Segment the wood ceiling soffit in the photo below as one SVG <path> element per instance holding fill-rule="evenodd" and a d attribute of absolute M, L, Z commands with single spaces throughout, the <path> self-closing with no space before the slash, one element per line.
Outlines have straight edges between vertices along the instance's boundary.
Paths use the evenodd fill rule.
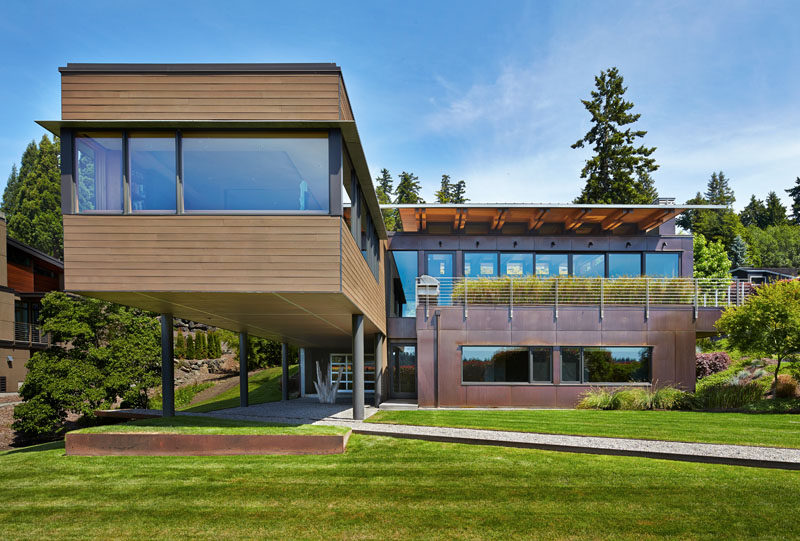
<path fill-rule="evenodd" d="M 571 214 L 572 215 L 565 220 L 565 230 L 570 231 L 576 229 L 581 226 L 586 216 L 590 211 L 590 209 L 579 209 Z"/>
<path fill-rule="evenodd" d="M 529 219 L 528 223 L 528 227 L 529 231 L 538 229 L 542 225 L 544 220 L 544 216 L 548 213 L 549 209 L 537 209 L 534 215 Z"/>
<path fill-rule="evenodd" d="M 660 210 L 653 213 L 643 220 L 638 223 L 638 226 L 640 230 L 647 232 L 681 213 L 681 209 L 668 209 L 664 210 Z"/>
<path fill-rule="evenodd" d="M 493 230 L 498 230 L 502 228 L 505 222 L 507 211 L 504 207 L 503 209 L 498 209 L 492 219 L 492 223 L 491 228 Z"/>
<path fill-rule="evenodd" d="M 605 231 L 613 230 L 623 223 L 623 218 L 631 212 L 631 211 L 627 209 L 619 209 L 612 213 L 601 222 L 601 229 Z"/>

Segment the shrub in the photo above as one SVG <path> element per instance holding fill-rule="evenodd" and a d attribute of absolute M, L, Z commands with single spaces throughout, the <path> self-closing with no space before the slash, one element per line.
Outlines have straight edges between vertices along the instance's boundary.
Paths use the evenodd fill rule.
<path fill-rule="evenodd" d="M 763 398 L 763 389 L 761 385 L 755 382 L 751 382 L 743 385 L 734 385 L 723 383 L 707 386 L 695 393 L 693 401 L 693 406 L 698 409 L 722 410 L 727 409 L 737 409 L 760 400 Z"/>
<path fill-rule="evenodd" d="M 174 354 L 175 358 L 182 359 L 186 359 L 186 341 L 182 331 L 179 329 L 175 340 L 174 347 Z"/>
<path fill-rule="evenodd" d="M 599 388 L 601 389 L 591 389 L 582 395 L 580 402 L 575 406 L 579 409 L 596 409 L 603 410 L 616 409 L 613 394 L 605 389 Z"/>
<path fill-rule="evenodd" d="M 583 409 L 622 410 L 682 409 L 688 406 L 688 394 L 673 387 L 663 387 L 655 390 L 639 388 L 617 389 L 612 392 L 605 389 L 591 389 L 584 394 L 577 407 Z"/>
<path fill-rule="evenodd" d="M 783 374 L 778 376 L 777 384 L 775 390 L 775 396 L 778 398 L 793 398 L 797 395 L 798 383 L 794 378 L 787 374 Z"/>
<path fill-rule="evenodd" d="M 702 353 L 696 354 L 696 377 L 699 379 L 724 370 L 730 366 L 731 362 L 730 356 L 724 352 L 715 352 L 711 353 Z"/>
<path fill-rule="evenodd" d="M 663 409 L 667 410 L 682 409 L 686 409 L 688 406 L 689 394 L 677 388 L 668 386 L 657 389 L 653 394 L 652 405 L 653 409 Z"/>
<path fill-rule="evenodd" d="M 189 360 L 196 358 L 195 353 L 195 343 L 194 339 L 190 333 L 186 339 L 185 358 Z"/>

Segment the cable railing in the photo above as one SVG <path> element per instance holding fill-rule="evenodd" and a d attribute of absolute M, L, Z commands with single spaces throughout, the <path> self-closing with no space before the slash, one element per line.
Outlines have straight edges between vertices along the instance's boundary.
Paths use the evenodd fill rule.
<path fill-rule="evenodd" d="M 38 345 L 49 345 L 49 335 L 42 331 L 40 325 L 21 322 L 15 322 L 14 331 L 14 339 L 16 342 L 20 342 Z"/>
<path fill-rule="evenodd" d="M 564 277 L 542 278 L 533 276 L 517 277 L 479 277 L 437 278 L 429 276 L 420 276 L 415 280 L 418 306 L 462 306 L 466 309 L 471 306 L 508 306 L 511 310 L 515 307 L 572 305 L 598 305 L 602 307 L 612 305 L 630 305 L 643 306 L 648 309 L 652 305 L 687 305 L 695 307 L 720 307 L 742 304 L 754 289 L 752 283 L 730 279 L 663 278 L 649 277 L 592 278 L 588 277 Z"/>

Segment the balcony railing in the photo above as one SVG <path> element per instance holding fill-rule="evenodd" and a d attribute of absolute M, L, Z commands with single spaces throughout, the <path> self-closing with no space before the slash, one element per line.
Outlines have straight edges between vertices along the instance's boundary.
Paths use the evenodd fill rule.
<path fill-rule="evenodd" d="M 420 307 L 441 306 L 464 306 L 465 314 L 470 306 L 507 306 L 513 312 L 513 307 L 551 306 L 557 309 L 559 305 L 598 305 L 602 311 L 604 306 L 617 305 L 643 306 L 647 310 L 653 305 L 689 305 L 697 309 L 701 307 L 720 307 L 742 304 L 755 288 L 750 282 L 725 279 L 663 278 L 638 277 L 628 278 L 595 278 L 573 277 L 540 278 L 536 277 L 440 278 L 421 276 L 416 279 L 417 302 Z"/>
<path fill-rule="evenodd" d="M 35 345 L 49 345 L 49 335 L 43 332 L 42 331 L 40 326 L 36 324 L 32 324 L 21 322 L 15 322 L 14 333 L 14 341 Z"/>

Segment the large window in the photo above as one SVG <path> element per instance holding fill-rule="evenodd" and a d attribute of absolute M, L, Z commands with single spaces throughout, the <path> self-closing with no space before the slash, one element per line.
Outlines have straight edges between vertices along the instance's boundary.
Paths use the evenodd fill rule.
<path fill-rule="evenodd" d="M 495 252 L 464 252 L 464 276 L 469 277 L 493 277 L 498 275 L 497 269 L 498 254 Z"/>
<path fill-rule="evenodd" d="M 679 263 L 679 253 L 647 253 L 645 256 L 645 271 L 648 276 L 673 278 L 680 276 Z"/>
<path fill-rule="evenodd" d="M 529 253 L 500 253 L 500 275 L 505 276 L 517 277 L 520 276 L 528 276 L 533 274 L 533 254 Z"/>
<path fill-rule="evenodd" d="M 608 277 L 637 277 L 641 275 L 641 253 L 610 253 L 608 256 Z"/>
<path fill-rule="evenodd" d="M 536 275 L 544 278 L 565 276 L 569 275 L 568 254 L 536 254 Z"/>
<path fill-rule="evenodd" d="M 102 133 L 77 133 L 75 137 L 75 155 L 78 204 L 77 213 L 121 213 L 123 209 L 123 183 L 122 178 L 123 152 L 122 133 Z"/>
<path fill-rule="evenodd" d="M 291 137 L 262 134 L 185 133 L 182 140 L 183 153 L 184 207 L 186 211 L 257 211 L 328 212 L 329 208 L 328 140 L 324 135 Z"/>
<path fill-rule="evenodd" d="M 481 346 L 462 346 L 463 382 L 513 383 L 525 383 L 529 381 L 529 348 Z"/>
<path fill-rule="evenodd" d="M 399 290 L 393 292 L 397 301 L 397 309 L 394 315 L 400 317 L 415 317 L 416 313 L 416 286 L 415 282 L 418 275 L 418 255 L 416 251 L 391 251 L 387 259 L 393 259 L 396 272 L 395 283 L 399 283 Z"/>
<path fill-rule="evenodd" d="M 140 133 L 133 132 L 129 134 L 128 147 L 131 194 L 131 209 L 133 213 L 150 211 L 161 212 L 177 212 L 176 177 L 176 158 L 175 133 Z"/>
<path fill-rule="evenodd" d="M 573 257 L 573 275 L 583 277 L 605 277 L 605 258 L 604 254 L 575 254 Z"/>
<path fill-rule="evenodd" d="M 612 383 L 649 382 L 652 352 L 652 348 L 648 347 L 561 347 L 562 382 L 587 383 Z"/>

